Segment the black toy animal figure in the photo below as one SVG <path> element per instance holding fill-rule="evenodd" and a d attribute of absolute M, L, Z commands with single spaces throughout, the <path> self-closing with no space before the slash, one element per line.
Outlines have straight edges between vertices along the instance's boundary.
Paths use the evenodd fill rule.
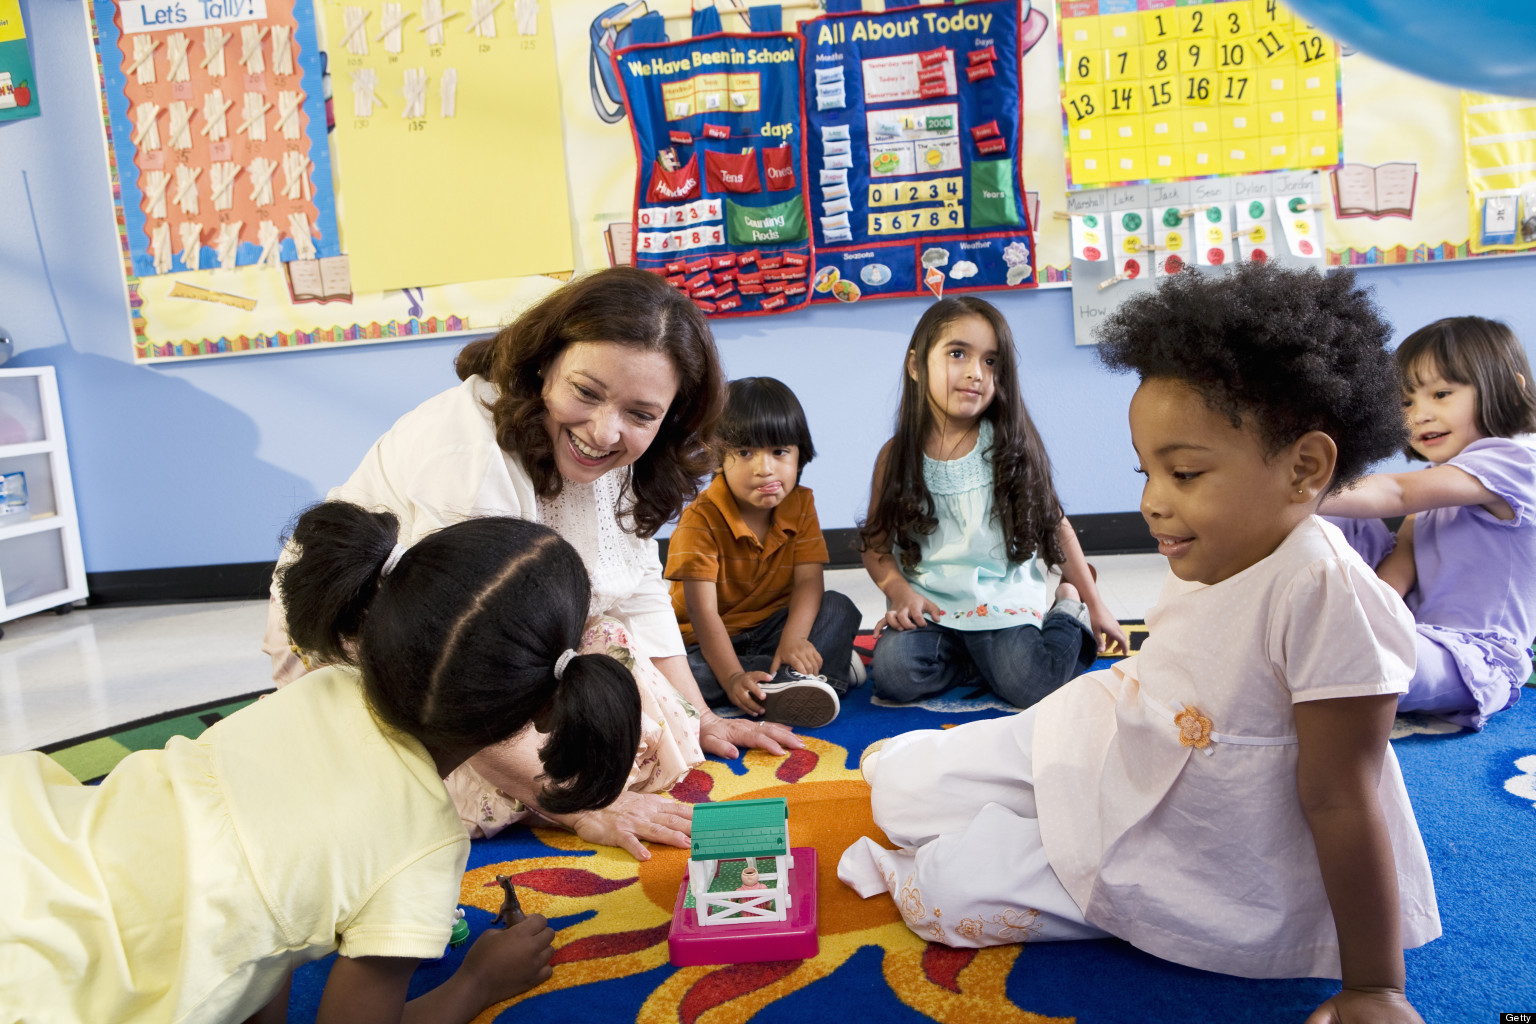
<path fill-rule="evenodd" d="M 505 895 L 500 909 L 492 925 L 504 928 L 508 928 L 523 920 L 526 916 L 520 905 L 510 876 L 502 875 L 496 875 L 494 881 L 485 883 L 487 888 L 498 884 L 503 888 Z"/>

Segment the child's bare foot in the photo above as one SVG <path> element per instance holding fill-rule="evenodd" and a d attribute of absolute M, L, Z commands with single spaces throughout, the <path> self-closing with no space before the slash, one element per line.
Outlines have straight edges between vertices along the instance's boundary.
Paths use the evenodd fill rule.
<path fill-rule="evenodd" d="M 530 914 L 508 929 L 489 929 L 477 939 L 466 956 L 462 970 L 471 971 L 477 976 L 487 996 L 487 1006 L 505 1001 L 547 980 L 553 974 L 549 962 L 553 955 L 552 942 L 555 934 L 542 915 Z"/>
<path fill-rule="evenodd" d="M 1055 592 L 1055 601 L 1059 602 L 1063 600 L 1080 601 L 1080 597 L 1076 588 L 1069 583 L 1063 582 L 1058 587 Z"/>

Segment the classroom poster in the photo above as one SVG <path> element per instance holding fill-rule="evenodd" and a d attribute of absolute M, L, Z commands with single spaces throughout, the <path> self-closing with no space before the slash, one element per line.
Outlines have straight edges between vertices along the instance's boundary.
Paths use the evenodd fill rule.
<path fill-rule="evenodd" d="M 1021 171 L 1023 140 L 1020 93 L 1021 32 L 1044 23 L 1015 0 L 995 0 L 956 7 L 898 8 L 879 14 L 835 14 L 800 23 L 806 42 L 804 75 L 807 184 L 813 198 L 813 229 L 819 269 L 813 285 L 813 302 L 856 302 L 864 298 L 924 294 L 941 296 L 947 284 L 968 290 L 1035 286 L 1034 240 Z"/>
<path fill-rule="evenodd" d="M 332 192 L 319 54 L 308 0 L 165 0 L 94 0 L 99 55 L 133 273 L 140 278 L 169 272 L 332 257 L 340 253 Z"/>
<path fill-rule="evenodd" d="M 1478 254 L 1496 250 L 1536 251 L 1536 99 L 1463 92 L 1462 99 L 1463 121 L 1471 216 L 1469 247 Z"/>
<path fill-rule="evenodd" d="M 325 40 L 331 59 L 336 147 L 346 199 L 344 240 L 356 288 L 371 291 L 569 271 L 573 266 L 553 34 L 548 0 L 346 0 L 323 3 Z"/>
<path fill-rule="evenodd" d="M 0 0 L 0 122 L 38 116 L 40 112 L 36 83 L 27 46 L 25 28 L 18 0 Z"/>

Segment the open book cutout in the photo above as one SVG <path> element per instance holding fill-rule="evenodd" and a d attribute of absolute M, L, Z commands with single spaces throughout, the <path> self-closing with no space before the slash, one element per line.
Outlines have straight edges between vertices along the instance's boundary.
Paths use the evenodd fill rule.
<path fill-rule="evenodd" d="M 1390 216 L 1412 220 L 1418 175 L 1416 163 L 1393 162 L 1375 166 L 1348 162 L 1331 174 L 1336 218 L 1341 219 L 1364 217 L 1379 219 Z"/>
<path fill-rule="evenodd" d="M 353 296 L 348 259 L 345 254 L 313 260 L 295 260 L 284 263 L 291 298 L 294 303 L 326 303 L 332 301 L 352 302 Z"/>

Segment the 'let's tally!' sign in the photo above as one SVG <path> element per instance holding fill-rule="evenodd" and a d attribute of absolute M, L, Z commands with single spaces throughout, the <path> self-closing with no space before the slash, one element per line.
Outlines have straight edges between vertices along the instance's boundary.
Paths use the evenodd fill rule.
<path fill-rule="evenodd" d="M 267 16 L 265 0 L 121 0 L 122 31 L 126 34 L 179 27 L 188 28 L 225 23 L 264 20 Z"/>

